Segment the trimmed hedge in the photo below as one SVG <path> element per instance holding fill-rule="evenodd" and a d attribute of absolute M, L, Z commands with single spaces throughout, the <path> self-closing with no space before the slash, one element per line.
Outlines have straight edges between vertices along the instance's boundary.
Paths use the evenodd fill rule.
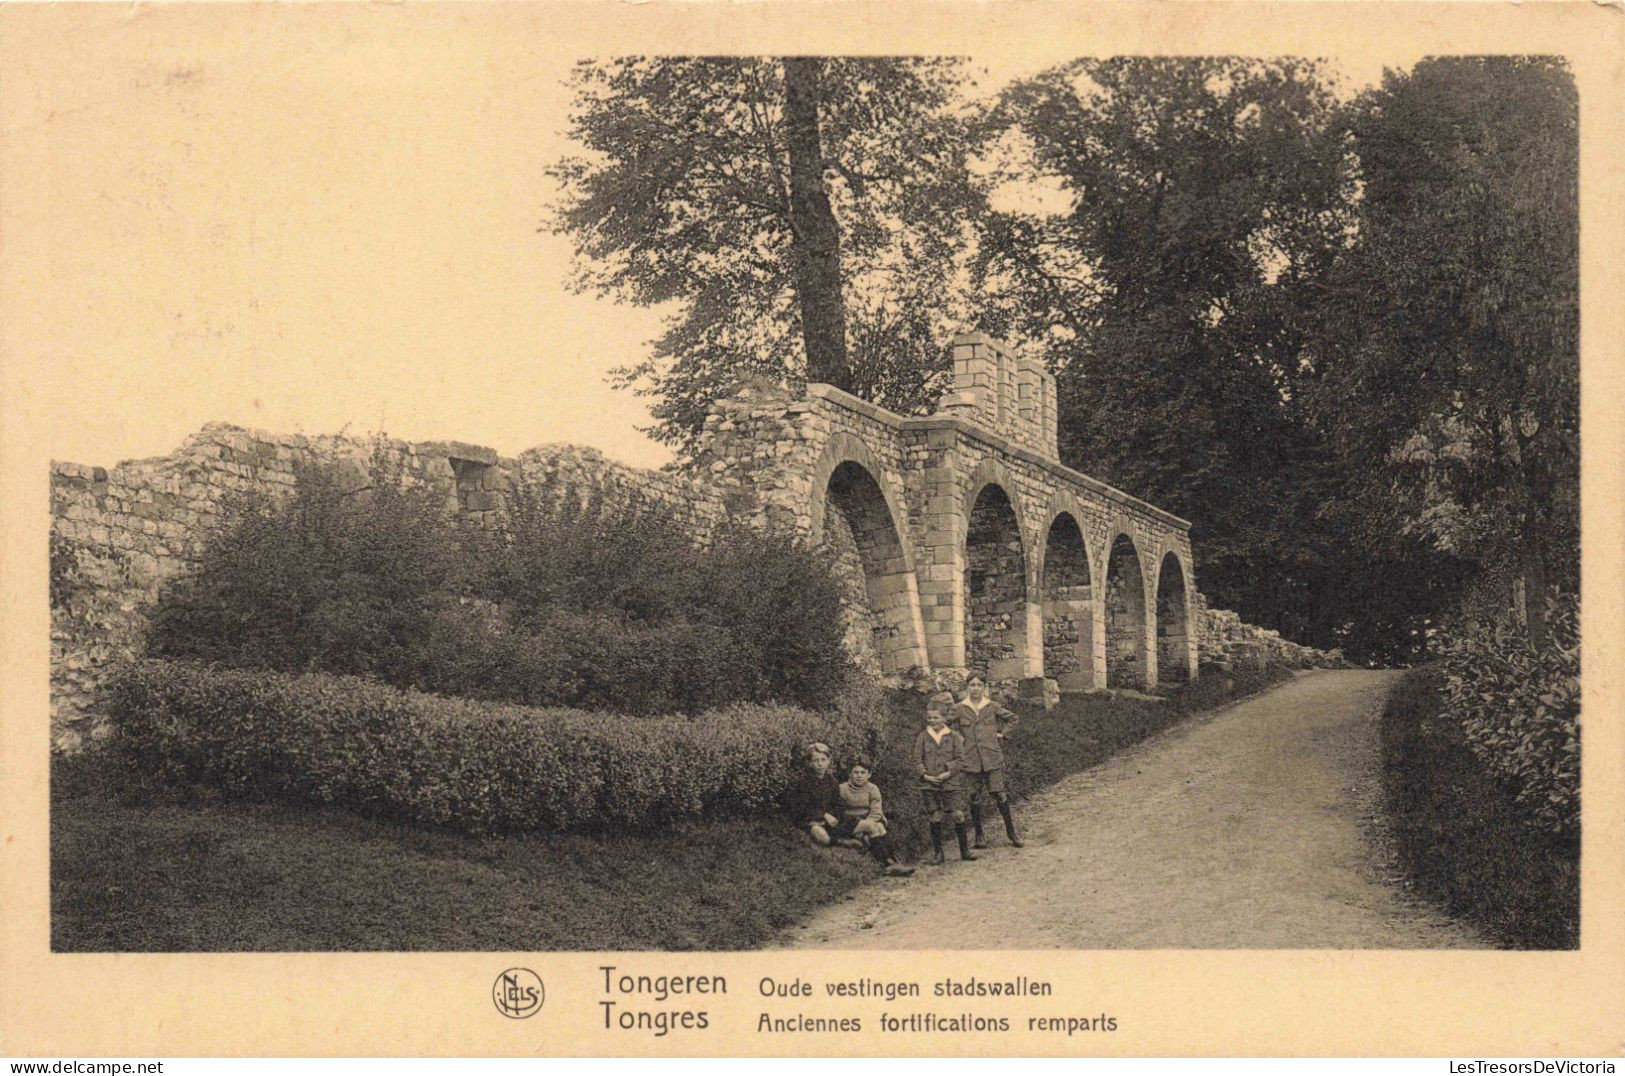
<path fill-rule="evenodd" d="M 1423 893 L 1511 948 L 1577 948 L 1579 941 L 1579 838 L 1577 822 L 1572 832 L 1557 832 L 1520 802 L 1518 782 L 1482 758 L 1475 738 L 1447 709 L 1446 670 L 1433 665 L 1407 673 L 1390 697 L 1381 719 L 1384 794 L 1389 827 L 1402 866 Z"/>
<path fill-rule="evenodd" d="M 134 664 L 112 684 L 110 711 L 122 748 L 145 774 L 166 788 L 205 788 L 231 799 L 339 805 L 370 816 L 479 833 L 651 827 L 686 818 L 776 811 L 778 798 L 794 778 L 795 746 L 814 737 L 830 743 L 843 758 L 875 750 L 881 732 L 872 708 L 849 704 L 840 712 L 819 714 L 784 706 L 740 704 L 689 717 L 631 718 L 613 714 L 499 705 L 421 694 L 351 677 L 221 669 L 196 663 L 152 660 Z"/>

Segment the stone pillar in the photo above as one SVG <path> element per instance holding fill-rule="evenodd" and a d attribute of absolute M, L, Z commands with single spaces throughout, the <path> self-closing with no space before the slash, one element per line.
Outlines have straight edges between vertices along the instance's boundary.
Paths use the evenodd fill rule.
<path fill-rule="evenodd" d="M 913 572 L 904 573 L 905 585 L 900 600 L 905 604 L 899 615 L 906 620 L 913 640 L 921 640 L 918 644 L 910 643 L 897 649 L 894 653 L 894 664 L 898 671 L 905 671 L 912 666 L 929 671 L 931 665 L 929 654 L 924 644 L 925 636 L 917 574 Z"/>
<path fill-rule="evenodd" d="M 1200 672 L 1200 637 L 1205 617 L 1205 603 L 1196 587 L 1194 569 L 1190 569 L 1185 579 L 1187 599 L 1186 608 L 1186 624 L 1188 679 L 1193 682 L 1198 679 Z"/>
<path fill-rule="evenodd" d="M 1028 358 L 1022 358 L 1017 361 L 1017 397 L 1018 415 L 1011 432 L 1017 442 L 1051 459 L 1057 459 L 1057 415 L 1054 377 L 1044 368 L 1042 363 Z"/>
<path fill-rule="evenodd" d="M 1003 350 L 985 333 L 973 332 L 956 335 L 953 346 L 954 366 L 954 402 L 949 406 L 960 417 L 970 418 L 991 430 L 999 426 L 1000 385 Z M 950 404 L 949 398 L 945 397 L 944 404 Z"/>
<path fill-rule="evenodd" d="M 1103 577 L 1101 584 L 1093 588 L 1089 610 L 1092 626 L 1089 651 L 1089 664 L 1092 671 L 1092 686 L 1097 689 L 1105 689 L 1108 685 L 1107 627 L 1106 616 L 1106 586 Z"/>
<path fill-rule="evenodd" d="M 1017 376 L 1017 398 L 1018 420 L 1014 431 L 1017 442 L 1035 451 L 1042 451 L 1043 399 L 1042 369 L 1039 364 L 1023 357 L 1018 363 Z"/>
<path fill-rule="evenodd" d="M 955 431 L 947 429 L 929 431 L 926 441 L 933 462 L 920 473 L 923 510 L 915 554 L 919 604 L 930 668 L 964 668 L 965 658 L 965 596 L 964 592 L 965 560 L 960 536 L 965 527 L 964 508 L 951 461 L 945 458 L 955 443 Z"/>
<path fill-rule="evenodd" d="M 1029 677 L 1044 677 L 1044 628 L 1043 605 L 1040 599 L 1040 592 L 1035 583 L 1030 581 L 1027 588 L 1027 599 L 1025 603 L 1025 620 L 1024 676 Z"/>
<path fill-rule="evenodd" d="M 1017 411 L 1017 379 L 1014 359 L 999 344 L 992 344 L 996 360 L 998 395 L 997 421 L 993 428 L 998 433 L 1008 435 L 1014 431 L 1019 422 Z"/>
<path fill-rule="evenodd" d="M 1144 670 L 1144 689 L 1149 692 L 1158 685 L 1158 662 L 1157 627 L 1159 610 L 1157 601 L 1153 595 L 1146 602 L 1144 629 L 1142 643 L 1144 650 L 1143 664 Z M 1148 580 L 1143 583 L 1147 594 L 1154 595 L 1154 583 Z"/>
<path fill-rule="evenodd" d="M 1042 400 L 1040 443 L 1039 451 L 1049 458 L 1058 460 L 1058 402 L 1055 377 L 1045 369 L 1041 377 Z"/>

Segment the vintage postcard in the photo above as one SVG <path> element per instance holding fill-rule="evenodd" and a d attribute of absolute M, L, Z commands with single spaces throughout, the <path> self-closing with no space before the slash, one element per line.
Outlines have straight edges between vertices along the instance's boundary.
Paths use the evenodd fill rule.
<path fill-rule="evenodd" d="M 0 453 L 5 521 L 0 1048 L 9 1058 L 220 1056 L 1374 1055 L 1615 1059 L 1625 1049 L 1621 413 L 1624 14 L 1618 4 L 942 3 L 8 5 L 0 10 Z"/>

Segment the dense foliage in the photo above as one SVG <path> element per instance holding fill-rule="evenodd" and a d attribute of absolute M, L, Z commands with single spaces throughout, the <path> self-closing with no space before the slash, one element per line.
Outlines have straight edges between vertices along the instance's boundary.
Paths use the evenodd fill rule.
<path fill-rule="evenodd" d="M 52 948 L 58 951 L 542 951 L 742 949 L 785 944 L 783 931 L 875 877 L 873 862 L 861 852 L 817 847 L 775 812 L 689 821 L 636 831 L 505 834 L 490 838 L 363 817 L 346 810 L 221 801 L 211 788 L 155 787 L 127 761 L 105 752 L 53 757 L 51 827 Z M 1013 793 L 1019 799 L 1177 721 L 1187 710 L 1216 700 L 1182 693 L 1168 703 L 1069 694 L 1053 711 L 1024 713 L 1011 761 Z M 904 746 L 882 746 L 882 785 L 895 832 L 917 850 L 924 826 L 903 749 L 918 734 L 920 695 L 899 690 L 870 706 Z M 1214 690 L 1219 677 L 1192 684 Z"/>
<path fill-rule="evenodd" d="M 1312 62 L 1213 57 L 1081 60 L 1056 67 L 1006 89 L 986 120 L 1005 150 L 1006 177 L 1045 176 L 1067 196 L 1071 208 L 1057 214 L 1022 202 L 986 217 L 979 263 L 997 330 L 1044 354 L 1056 371 L 1063 457 L 1085 471 L 1194 521 L 1192 539 L 1205 591 L 1216 604 L 1306 641 L 1329 645 L 1334 610 L 1317 591 L 1324 549 L 1335 544 L 1318 522 L 1325 499 L 1334 494 L 1321 437 L 1303 416 L 1298 392 L 1305 298 L 1352 219 L 1350 162 L 1336 132 L 1336 103 Z"/>
<path fill-rule="evenodd" d="M 1349 499 L 1367 516 L 1473 567 L 1472 577 L 1500 572 L 1523 581 L 1521 618 L 1539 635 L 1549 586 L 1572 593 L 1578 588 L 1578 105 L 1573 79 L 1560 60 L 1534 57 L 1428 59 L 1353 102 L 1345 122 L 1361 168 L 1360 235 L 1329 272 L 1324 300 L 1313 308 L 1321 329 L 1311 349 L 1319 381 L 1311 395 L 1318 422 L 1336 445 Z"/>
<path fill-rule="evenodd" d="M 169 787 L 201 786 L 232 799 L 342 806 L 366 815 L 475 832 L 644 827 L 704 816 L 770 812 L 794 775 L 794 749 L 811 738 L 829 742 L 847 757 L 873 750 L 879 734 L 868 707 L 815 713 L 792 708 L 743 704 L 699 715 L 630 719 L 612 714 L 495 705 L 403 691 L 360 678 L 227 670 L 189 662 L 148 661 L 131 666 L 112 687 L 110 711 L 122 746 L 144 774 Z"/>
<path fill-rule="evenodd" d="M 1433 631 L 1480 576 L 1512 561 L 1532 594 L 1574 586 L 1577 549 L 1577 147 L 1573 82 L 1558 61 L 1508 57 L 1429 60 L 1348 101 L 1333 96 L 1329 76 L 1313 62 L 1232 58 L 1087 60 L 1061 66 L 1010 87 L 988 113 L 993 132 L 1026 153 L 1005 153 L 1007 177 L 1046 176 L 1071 198 L 1065 213 L 1023 206 L 986 216 L 979 263 L 1001 330 L 1042 349 L 1057 371 L 1065 455 L 1078 466 L 1190 518 L 1208 597 L 1306 643 L 1342 646 L 1355 660 L 1419 661 Z"/>
<path fill-rule="evenodd" d="M 742 700 L 822 705 L 842 689 L 853 666 L 842 646 L 839 593 L 824 559 L 787 538 L 741 526 L 723 526 L 702 549 L 666 508 L 633 500 L 617 504 L 542 485 L 514 492 L 506 531 L 466 530 L 445 516 L 443 496 L 403 483 L 380 456 L 361 490 L 340 469 L 312 468 L 301 472 L 290 499 L 245 498 L 230 508 L 192 573 L 165 589 L 154 614 L 150 650 L 155 656 L 216 662 L 234 667 L 368 676 L 402 688 L 536 706 L 574 706 L 631 713 L 693 712 Z"/>
<path fill-rule="evenodd" d="M 1382 717 L 1383 777 L 1388 827 L 1400 864 L 1420 890 L 1506 946 L 1520 948 L 1576 948 L 1580 939 L 1580 845 L 1578 832 L 1557 833 L 1519 800 L 1520 782 L 1509 777 L 1499 761 L 1476 750 L 1462 724 L 1443 712 L 1446 670 L 1429 665 L 1408 673 L 1393 693 Z"/>
<path fill-rule="evenodd" d="M 1443 705 L 1436 720 L 1452 724 L 1484 767 L 1514 790 L 1514 803 L 1533 825 L 1557 835 L 1576 837 L 1580 826 L 1580 656 L 1577 602 L 1567 599 L 1554 601 L 1540 645 L 1531 644 L 1528 632 L 1516 622 L 1480 620 L 1454 630 L 1443 647 Z"/>

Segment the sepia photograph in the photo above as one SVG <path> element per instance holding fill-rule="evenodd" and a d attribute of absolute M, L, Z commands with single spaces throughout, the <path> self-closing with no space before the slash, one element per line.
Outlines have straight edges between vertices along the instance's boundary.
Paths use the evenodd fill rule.
<path fill-rule="evenodd" d="M 776 953 L 780 973 L 734 977 L 769 1032 L 858 1030 L 770 1008 L 802 987 L 797 950 L 869 952 L 851 992 L 890 1002 L 879 1032 L 911 995 L 906 954 L 1146 951 L 1580 951 L 1582 909 L 1581 686 L 1581 83 L 1569 54 L 1529 45 L 1466 53 L 1396 36 L 1386 47 L 1109 49 L 739 47 L 749 36 L 555 36 L 540 4 L 131 9 L 130 18 L 51 19 L 45 6 L 5 21 L 6 55 L 31 55 L 3 99 L 7 382 L 24 385 L 46 458 L 6 463 L 49 488 L 36 636 L 49 635 L 48 711 L 26 741 L 44 780 L 48 960 L 81 954 L 475 954 L 486 1019 L 558 1012 L 557 958 L 589 953 L 605 1032 L 669 1028 L 633 1015 L 656 954 Z M 921 981 L 940 998 L 1051 997 L 1065 979 L 1009 960 Z M 1122 1019 L 1109 1006 L 1066 1027 L 1065 1050 L 1102 1050 Z M 969 1001 L 900 1030 L 999 1031 Z"/>

